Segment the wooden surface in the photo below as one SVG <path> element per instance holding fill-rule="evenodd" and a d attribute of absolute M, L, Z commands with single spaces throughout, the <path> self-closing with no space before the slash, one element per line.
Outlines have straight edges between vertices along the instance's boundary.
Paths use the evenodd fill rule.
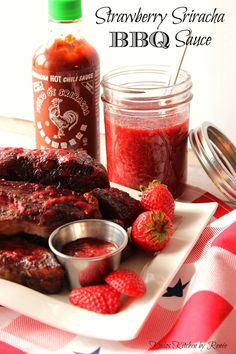
<path fill-rule="evenodd" d="M 20 146 L 29 148 L 34 146 L 34 126 L 32 122 L 12 118 L 0 117 L 0 146 Z M 188 150 L 188 178 L 187 182 L 192 185 L 203 189 L 223 200 L 228 203 L 226 199 L 216 187 L 204 171 L 192 150 Z M 105 146 L 104 137 L 102 134 L 101 139 L 101 157 L 102 163 L 105 163 Z"/>

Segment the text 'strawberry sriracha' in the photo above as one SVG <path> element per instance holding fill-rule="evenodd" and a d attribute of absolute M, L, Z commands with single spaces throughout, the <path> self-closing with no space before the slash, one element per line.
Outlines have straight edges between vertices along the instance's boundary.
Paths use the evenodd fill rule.
<path fill-rule="evenodd" d="M 81 33 L 81 0 L 49 0 L 49 22 L 50 30 L 48 39 L 46 44 L 40 47 L 35 53 L 33 59 L 33 85 L 35 118 L 36 140 L 37 148 L 63 148 L 80 149 L 84 150 L 93 157 L 99 159 L 99 82 L 100 78 L 99 63 L 99 58 L 96 51 L 83 37 Z"/>
<path fill-rule="evenodd" d="M 158 179 L 167 186 L 176 199 L 183 193 L 186 182 L 187 168 L 187 146 L 190 103 L 192 96 L 190 90 L 192 85 L 190 77 L 185 71 L 181 71 L 176 85 L 172 87 L 165 87 L 168 80 L 168 67 L 146 66 L 142 67 L 128 67 L 115 70 L 105 76 L 102 82 L 104 91 L 103 95 L 106 137 L 107 164 L 110 181 L 135 189 L 139 189 L 140 185 L 146 185 L 154 179 Z"/>

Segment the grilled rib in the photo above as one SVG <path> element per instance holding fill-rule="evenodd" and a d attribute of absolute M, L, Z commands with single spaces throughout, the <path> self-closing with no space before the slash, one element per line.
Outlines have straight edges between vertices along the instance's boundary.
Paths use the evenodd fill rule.
<path fill-rule="evenodd" d="M 72 191 L 51 186 L 46 186 L 32 183 L 0 180 L 0 235 L 13 235 L 22 232 L 41 236 L 47 238 L 53 230 L 65 223 L 80 219 L 97 218 L 101 218 L 101 214 L 98 208 L 96 198 L 87 193 L 86 198 L 82 195 Z"/>
<path fill-rule="evenodd" d="M 109 187 L 109 183 L 107 171 L 103 165 L 92 158 L 84 151 L 64 149 L 32 149 L 34 150 L 19 148 L 0 148 L 0 178 L 3 178 L 7 180 L 32 182 L 47 185 L 54 185 L 58 187 L 66 188 L 83 193 L 91 190 L 95 188 L 104 188 Z"/>

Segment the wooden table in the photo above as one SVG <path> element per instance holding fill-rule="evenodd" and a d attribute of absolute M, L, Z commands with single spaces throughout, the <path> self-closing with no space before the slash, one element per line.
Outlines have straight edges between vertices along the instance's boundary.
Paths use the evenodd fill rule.
<path fill-rule="evenodd" d="M 30 148 L 30 147 L 34 146 L 34 127 L 33 122 L 17 119 L 12 118 L 0 117 L 0 146 L 21 146 Z M 219 191 L 205 172 L 191 149 L 188 149 L 188 178 L 187 182 L 192 185 L 203 189 L 216 196 L 222 200 L 226 202 L 233 207 L 231 202 L 230 204 L 220 191 Z M 105 163 L 105 146 L 104 137 L 102 134 L 101 139 L 101 149 L 102 163 Z"/>

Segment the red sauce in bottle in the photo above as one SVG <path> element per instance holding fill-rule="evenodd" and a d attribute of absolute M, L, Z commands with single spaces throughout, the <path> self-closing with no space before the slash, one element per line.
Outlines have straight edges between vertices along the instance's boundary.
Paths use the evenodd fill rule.
<path fill-rule="evenodd" d="M 73 21 L 68 23 L 61 22 L 51 23 L 52 27 L 49 39 L 47 44 L 35 52 L 33 59 L 33 85 L 35 118 L 36 142 L 36 147 L 82 149 L 95 158 L 99 159 L 99 83 L 100 78 L 99 65 L 99 58 L 95 49 L 83 38 L 77 29 L 81 21 Z"/>

